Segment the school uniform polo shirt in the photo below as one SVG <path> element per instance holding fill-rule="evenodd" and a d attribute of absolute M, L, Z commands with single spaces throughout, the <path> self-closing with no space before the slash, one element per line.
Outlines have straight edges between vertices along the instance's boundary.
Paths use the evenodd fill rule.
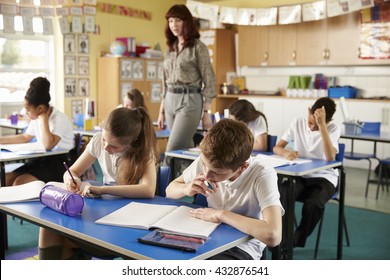
<path fill-rule="evenodd" d="M 217 183 L 219 188 L 217 192 L 207 197 L 208 207 L 218 209 L 224 209 L 241 215 L 262 220 L 262 211 L 268 207 L 276 205 L 282 209 L 282 215 L 284 211 L 280 202 L 277 181 L 277 176 L 276 171 L 272 168 L 263 166 L 252 158 L 248 159 L 249 165 L 247 169 L 243 172 L 240 175 L 236 180 L 232 181 L 227 180 L 222 182 Z M 253 259 L 260 259 L 262 255 L 262 251 L 267 245 L 254 238 L 247 242 L 236 246 L 252 256 Z M 203 164 L 199 156 L 183 173 L 183 177 L 186 184 L 190 183 L 199 173 L 203 173 Z"/>
<path fill-rule="evenodd" d="M 296 118 L 287 130 L 282 137 L 283 140 L 290 143 L 295 151 L 298 151 L 301 157 L 314 158 L 326 160 L 323 147 L 323 141 L 321 136 L 320 131 L 311 131 L 308 125 L 308 118 Z M 326 179 L 332 183 L 336 188 L 338 179 L 338 171 L 332 168 L 323 171 L 317 172 L 303 176 L 304 177 L 311 177 L 316 178 L 321 177 Z M 340 136 L 340 128 L 336 124 L 332 122 L 327 123 L 327 128 L 332 145 L 336 150 L 336 154 L 338 151 L 338 143 Z"/>

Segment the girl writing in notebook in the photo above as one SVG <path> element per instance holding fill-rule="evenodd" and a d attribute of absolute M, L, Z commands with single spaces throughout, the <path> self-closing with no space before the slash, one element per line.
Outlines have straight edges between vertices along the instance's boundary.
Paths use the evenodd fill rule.
<path fill-rule="evenodd" d="M 52 150 L 59 149 L 70 150 L 74 148 L 74 136 L 71 122 L 65 114 L 52 107 L 49 103 L 51 99 L 50 92 L 50 81 L 44 77 L 38 77 L 32 80 L 24 98 L 24 107 L 31 120 L 25 132 L 21 134 L 0 137 L 0 144 L 6 144 L 29 143 L 35 136 L 38 142 L 41 142 L 46 150 Z M 30 160 L 22 166 L 6 174 L 6 185 L 8 186 L 25 184 L 32 181 L 39 180 L 46 182 L 51 181 L 61 181 L 63 174 L 63 162 L 68 160 L 68 155 L 62 155 L 42 157 Z"/>
<path fill-rule="evenodd" d="M 129 109 L 125 108 L 117 108 L 108 115 L 104 122 L 103 131 L 96 133 L 82 154 L 64 175 L 63 179 L 69 190 L 87 197 L 94 197 L 106 194 L 124 197 L 141 198 L 151 198 L 155 195 L 156 181 L 156 158 L 157 152 L 155 135 L 151 118 L 144 108 Z M 39 238 L 39 259 L 79 259 L 77 247 L 81 247 L 93 255 L 98 256 L 105 254 L 94 250 L 47 229 L 41 228 Z M 103 172 L 103 184 L 99 186 L 86 186 L 81 190 L 81 176 L 97 159 Z"/>

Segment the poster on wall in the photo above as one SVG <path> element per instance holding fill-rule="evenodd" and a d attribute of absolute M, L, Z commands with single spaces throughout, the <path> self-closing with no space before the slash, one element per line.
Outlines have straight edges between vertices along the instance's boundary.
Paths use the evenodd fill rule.
<path fill-rule="evenodd" d="M 316 1 L 318 2 L 307 3 L 302 5 L 302 19 L 304 22 L 308 21 L 312 21 L 324 19 L 326 18 L 326 5 L 325 1 Z"/>
<path fill-rule="evenodd" d="M 82 22 L 82 17 L 80 16 L 73 16 L 72 19 L 72 33 L 81 33 L 83 32 L 82 27 L 83 27 Z"/>
<path fill-rule="evenodd" d="M 283 24 L 289 24 L 300 23 L 301 21 L 301 5 L 293 5 L 289 6 L 279 7 L 279 14 L 278 23 L 282 25 Z"/>
<path fill-rule="evenodd" d="M 243 25 L 256 25 L 256 20 L 257 22 L 256 15 L 256 9 L 254 8 L 240 8 L 238 11 L 238 24 Z"/>
<path fill-rule="evenodd" d="M 83 75 L 84 76 L 89 75 L 89 57 L 87 56 L 79 56 L 78 59 L 78 67 L 79 75 Z"/>
<path fill-rule="evenodd" d="M 150 101 L 153 103 L 157 103 L 161 102 L 162 84 L 158 82 L 159 83 L 151 83 L 151 94 Z"/>
<path fill-rule="evenodd" d="M 65 75 L 76 75 L 76 58 L 75 56 L 65 55 L 64 58 L 64 71 Z"/>
<path fill-rule="evenodd" d="M 221 7 L 220 10 L 219 20 L 221 23 L 232 24 L 236 24 L 238 21 L 238 9 L 233 7 Z"/>
<path fill-rule="evenodd" d="M 67 53 L 75 53 L 75 36 L 70 34 L 66 35 L 64 35 L 64 52 Z"/>
<path fill-rule="evenodd" d="M 126 82 L 128 83 L 121 83 L 121 102 L 126 95 L 127 93 L 128 92 L 133 89 L 133 86 L 131 82 Z"/>
<path fill-rule="evenodd" d="M 75 118 L 76 114 L 83 114 L 83 100 L 81 99 L 75 99 L 71 101 L 72 118 Z"/>
<path fill-rule="evenodd" d="M 75 97 L 76 95 L 76 79 L 74 78 L 65 78 L 65 83 L 64 81 L 65 87 L 65 97 Z"/>
<path fill-rule="evenodd" d="M 121 63 L 121 68 L 120 66 L 121 72 L 121 80 L 127 80 L 132 78 L 132 60 L 121 60 L 120 65 Z"/>
<path fill-rule="evenodd" d="M 79 81 L 79 96 L 88 97 L 89 95 L 89 79 L 85 78 L 80 78 Z"/>
<path fill-rule="evenodd" d="M 156 80 L 157 78 L 157 62 L 155 61 L 148 61 L 146 67 L 146 79 L 149 80 Z"/>
<path fill-rule="evenodd" d="M 84 35 L 78 35 L 78 53 L 81 54 L 89 54 L 89 37 L 90 36 L 82 34 Z"/>
<path fill-rule="evenodd" d="M 157 69 L 158 78 L 156 79 L 161 80 L 163 79 L 163 62 L 159 62 L 158 65 L 158 71 Z"/>
<path fill-rule="evenodd" d="M 133 79 L 138 80 L 143 80 L 144 78 L 144 72 L 143 74 L 144 68 L 144 64 L 142 60 L 134 60 L 133 65 Z"/>
<path fill-rule="evenodd" d="M 264 26 L 272 25 L 276 25 L 277 23 L 277 8 L 275 7 L 271 7 L 273 8 L 261 8 L 257 9 L 257 25 Z"/>

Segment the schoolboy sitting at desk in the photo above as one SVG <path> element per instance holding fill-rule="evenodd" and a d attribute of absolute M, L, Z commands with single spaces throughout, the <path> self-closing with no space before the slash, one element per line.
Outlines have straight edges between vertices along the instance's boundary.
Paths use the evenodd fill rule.
<path fill-rule="evenodd" d="M 300 156 L 311 158 L 316 158 L 329 161 L 334 160 L 338 150 L 338 143 L 340 136 L 340 129 L 335 123 L 331 122 L 333 116 L 336 109 L 336 105 L 334 101 L 326 96 L 318 99 L 308 111 L 308 118 L 296 118 L 274 148 L 273 152 L 286 158 L 292 160 Z M 295 199 L 304 203 L 302 210 L 302 219 L 294 234 L 294 246 L 300 247 L 304 247 L 307 238 L 313 231 L 323 214 L 325 205 L 335 192 L 335 188 L 338 180 L 338 172 L 333 169 L 313 173 L 296 179 L 295 190 Z M 282 204 L 284 205 L 286 195 L 284 192 L 289 187 L 282 184 L 280 188 Z M 294 151 L 286 148 L 290 140 L 294 145 Z"/>
<path fill-rule="evenodd" d="M 107 194 L 124 197 L 139 198 L 150 198 L 154 197 L 156 185 L 156 157 L 157 153 L 156 142 L 152 121 L 145 109 L 140 107 L 135 109 L 119 108 L 110 112 L 105 121 L 103 131 L 96 133 L 88 144 L 86 149 L 69 170 L 72 176 L 68 172 L 64 172 L 63 179 L 69 190 L 76 192 L 88 197 L 93 197 Z M 41 228 L 39 238 L 39 259 L 79 259 L 76 248 L 81 247 L 95 256 L 104 256 L 105 253 L 75 242 L 48 229 Z M 80 177 L 97 159 L 103 171 L 104 186 L 86 186 L 81 192 L 80 187 L 81 182 Z"/>
<path fill-rule="evenodd" d="M 29 143 L 35 136 L 39 142 L 41 142 L 46 150 L 51 150 L 57 148 L 67 150 L 74 148 L 74 137 L 72 125 L 67 116 L 53 107 L 49 104 L 51 99 L 50 92 L 50 82 L 44 77 L 38 77 L 32 80 L 24 98 L 24 107 L 31 120 L 25 132 L 21 134 L 0 137 L 0 144 Z M 58 155 L 54 156 L 44 157 L 30 160 L 22 166 L 6 174 L 6 186 L 25 184 L 32 181 L 39 180 L 46 182 L 51 181 L 61 181 L 63 172 L 63 162 L 68 160 L 67 155 Z"/>
<path fill-rule="evenodd" d="M 260 259 L 266 245 L 272 247 L 276 246 L 281 242 L 282 230 L 282 221 L 281 217 L 284 211 L 279 200 L 279 195 L 277 183 L 277 175 L 274 169 L 265 167 L 250 158 L 253 146 L 253 138 L 252 134 L 244 123 L 229 119 L 223 119 L 212 127 L 200 144 L 201 155 L 184 171 L 182 175 L 169 184 L 166 191 L 167 197 L 178 199 L 187 196 L 201 194 L 206 196 L 209 208 L 194 209 L 190 214 L 194 217 L 213 222 L 222 222 L 230 225 L 245 233 L 254 237 L 249 241 L 219 254 L 209 259 Z"/>

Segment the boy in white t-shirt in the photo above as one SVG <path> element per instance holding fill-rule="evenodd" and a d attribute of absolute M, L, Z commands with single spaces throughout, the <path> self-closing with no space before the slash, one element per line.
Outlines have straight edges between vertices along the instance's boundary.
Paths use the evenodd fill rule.
<path fill-rule="evenodd" d="M 326 96 L 318 99 L 308 111 L 308 118 L 296 118 L 273 149 L 274 153 L 283 156 L 288 159 L 292 160 L 298 157 L 316 158 L 329 161 L 334 160 L 338 150 L 338 143 L 340 136 L 340 127 L 331 121 L 336 109 L 336 105 L 334 101 Z M 303 202 L 302 215 L 302 219 L 295 232 L 294 237 L 294 246 L 299 247 L 304 247 L 308 236 L 312 233 L 315 227 L 323 215 L 325 205 L 329 199 L 334 195 L 338 179 L 338 172 L 332 168 L 324 171 L 314 173 L 303 176 L 296 179 L 295 190 L 295 200 Z M 282 204 L 285 206 L 286 193 L 285 192 L 288 187 L 281 184 L 280 188 Z M 289 142 L 293 143 L 294 149 L 292 150 L 287 148 Z"/>
<path fill-rule="evenodd" d="M 253 146 L 253 135 L 243 122 L 227 119 L 222 119 L 210 129 L 200 145 L 201 155 L 184 171 L 182 175 L 169 184 L 166 191 L 167 197 L 178 199 L 185 196 L 206 195 L 209 208 L 200 208 L 192 210 L 191 216 L 207 221 L 226 223 L 253 237 L 251 240 L 216 255 L 209 259 L 260 259 L 265 246 L 275 247 L 280 243 L 282 235 L 282 216 L 284 212 L 280 202 L 277 181 L 277 174 L 273 168 L 263 166 L 250 158 Z"/>

